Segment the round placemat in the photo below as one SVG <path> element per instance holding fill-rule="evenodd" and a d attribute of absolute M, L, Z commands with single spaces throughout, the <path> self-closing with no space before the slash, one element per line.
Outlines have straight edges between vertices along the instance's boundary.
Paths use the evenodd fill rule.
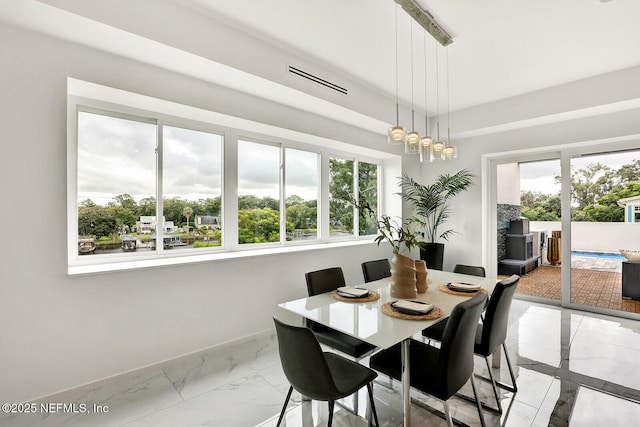
<path fill-rule="evenodd" d="M 445 284 L 439 284 L 438 289 L 442 292 L 454 295 L 462 296 L 466 296 L 468 297 L 476 295 L 477 291 L 475 292 L 461 292 L 449 289 Z M 487 293 L 487 292 L 484 288 L 480 288 L 479 291 L 482 292 Z"/>
<path fill-rule="evenodd" d="M 442 316 L 442 312 L 439 307 L 435 306 L 432 311 L 426 314 L 422 315 L 408 315 L 400 312 L 393 308 L 392 305 L 393 302 L 388 302 L 382 305 L 382 311 L 383 313 L 392 317 L 397 318 L 408 320 L 431 320 L 436 319 Z"/>
<path fill-rule="evenodd" d="M 337 300 L 345 302 L 358 302 L 356 303 L 369 302 L 374 301 L 380 298 L 380 296 L 378 292 L 371 290 L 370 289 L 369 294 L 364 297 L 356 298 L 346 297 L 340 296 L 342 295 L 337 294 L 336 290 L 330 292 L 330 295 Z"/>

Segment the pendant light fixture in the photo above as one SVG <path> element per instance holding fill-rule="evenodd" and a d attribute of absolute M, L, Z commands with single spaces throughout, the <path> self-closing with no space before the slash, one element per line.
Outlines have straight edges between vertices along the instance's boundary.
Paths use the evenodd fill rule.
<path fill-rule="evenodd" d="M 388 143 L 392 145 L 398 145 L 403 144 L 405 139 L 406 133 L 405 128 L 399 125 L 399 97 L 398 93 L 399 89 L 398 76 L 398 34 L 397 11 L 398 7 L 396 4 L 395 9 L 395 46 L 396 86 L 396 125 L 390 128 L 388 132 Z"/>
<path fill-rule="evenodd" d="M 432 148 L 432 161 L 437 161 L 444 160 L 443 152 L 445 144 L 440 138 L 439 125 L 439 71 L 438 50 L 437 45 L 435 50 L 436 56 L 436 104 L 437 130 L 436 141 L 433 142 L 431 146 Z"/>
<path fill-rule="evenodd" d="M 447 62 L 447 143 L 443 150 L 443 157 L 447 160 L 452 160 L 457 158 L 457 148 L 451 144 L 450 135 L 450 104 L 449 65 L 449 55 L 448 48 L 446 48 Z"/>
<path fill-rule="evenodd" d="M 413 79 L 414 75 L 413 52 L 413 20 L 411 20 L 410 29 L 410 40 L 411 58 L 410 62 L 411 66 L 411 96 L 412 118 L 412 126 L 411 131 L 407 133 L 405 141 L 405 154 L 420 154 L 420 137 L 419 133 L 415 129 L 415 122 L 414 99 L 414 83 Z"/>
<path fill-rule="evenodd" d="M 432 156 L 431 149 L 432 139 L 429 135 L 428 128 L 428 115 L 427 82 L 427 36 L 425 31 L 424 38 L 424 67 L 425 72 L 424 85 L 424 94 L 425 116 L 425 136 L 422 137 L 420 143 L 420 161 L 424 162 L 425 160 L 432 161 Z"/>

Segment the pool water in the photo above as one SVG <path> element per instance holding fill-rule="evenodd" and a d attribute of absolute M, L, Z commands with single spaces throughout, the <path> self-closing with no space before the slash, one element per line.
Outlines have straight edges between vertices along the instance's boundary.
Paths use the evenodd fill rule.
<path fill-rule="evenodd" d="M 602 258 L 618 260 L 624 260 L 624 258 L 621 254 L 617 253 L 594 252 L 576 251 L 571 251 L 571 256 L 586 257 L 598 258 Z"/>

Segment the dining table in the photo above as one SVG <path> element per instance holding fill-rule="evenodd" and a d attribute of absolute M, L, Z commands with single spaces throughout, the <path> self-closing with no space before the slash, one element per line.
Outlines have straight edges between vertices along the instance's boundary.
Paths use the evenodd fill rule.
<path fill-rule="evenodd" d="M 277 304 L 279 308 L 342 332 L 374 345 L 380 349 L 386 349 L 400 343 L 402 364 L 401 379 L 402 415 L 404 426 L 411 426 L 411 413 L 409 344 L 412 337 L 437 322 L 447 318 L 457 304 L 473 297 L 476 293 L 462 292 L 452 292 L 445 286 L 450 283 L 459 283 L 475 285 L 481 285 L 481 292 L 486 292 L 490 295 L 496 283 L 496 278 L 485 278 L 436 270 L 428 270 L 428 287 L 427 292 L 419 294 L 413 300 L 433 304 L 439 311 L 440 317 L 424 320 L 425 316 L 396 315 L 394 310 L 390 313 L 389 304 L 399 300 L 390 294 L 390 277 L 362 284 L 351 284 L 352 287 L 363 288 L 371 291 L 367 298 L 340 298 L 334 291 Z"/>

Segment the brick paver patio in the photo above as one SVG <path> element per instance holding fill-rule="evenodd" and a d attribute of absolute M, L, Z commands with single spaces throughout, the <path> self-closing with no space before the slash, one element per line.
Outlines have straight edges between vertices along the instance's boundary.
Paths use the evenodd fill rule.
<path fill-rule="evenodd" d="M 571 299 L 572 303 L 612 309 L 630 312 L 640 313 L 640 301 L 622 299 L 622 286 L 621 273 L 616 271 L 602 271 L 590 269 L 572 268 Z M 541 266 L 521 277 L 517 290 L 517 294 L 536 296 L 560 301 L 561 271 L 560 267 L 546 266 Z"/>

